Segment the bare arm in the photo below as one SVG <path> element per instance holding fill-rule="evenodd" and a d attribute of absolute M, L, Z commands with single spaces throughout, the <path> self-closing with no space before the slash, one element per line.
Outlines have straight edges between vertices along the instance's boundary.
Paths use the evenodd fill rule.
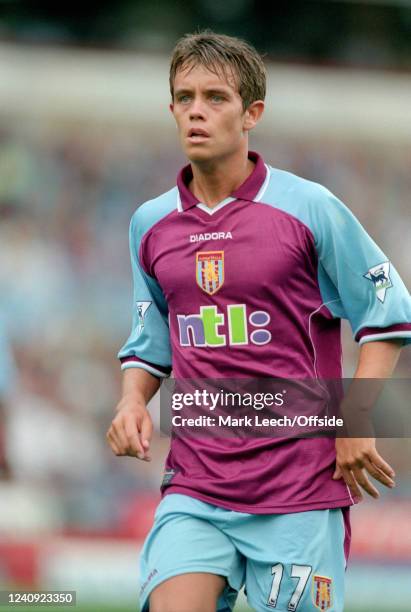
<path fill-rule="evenodd" d="M 107 440 L 114 453 L 119 456 L 133 456 L 143 460 L 150 461 L 149 447 L 153 429 L 151 417 L 146 407 L 148 403 L 160 387 L 160 380 L 141 368 L 129 368 L 124 371 L 122 397 L 116 408 L 116 414 L 107 432 Z"/>
<path fill-rule="evenodd" d="M 392 468 L 379 454 L 376 449 L 375 438 L 336 438 L 336 468 L 333 478 L 338 479 L 342 477 L 349 487 L 352 493 L 362 499 L 361 487 L 374 498 L 380 497 L 378 491 L 369 480 L 367 473 L 386 486 L 391 488 L 395 486 L 394 478 L 395 474 Z M 403 340 L 393 340 L 370 342 L 362 345 L 358 363 L 354 378 L 372 378 L 381 379 L 390 378 L 394 370 L 398 360 Z M 369 397 L 370 405 L 377 398 Z M 378 384 L 374 390 L 370 388 L 370 393 L 377 391 Z M 348 393 L 348 403 L 350 398 Z"/>
<path fill-rule="evenodd" d="M 356 371 L 354 375 L 355 378 L 390 378 L 398 361 L 403 342 L 401 338 L 391 340 L 368 342 L 362 345 L 360 351 L 359 359 Z"/>

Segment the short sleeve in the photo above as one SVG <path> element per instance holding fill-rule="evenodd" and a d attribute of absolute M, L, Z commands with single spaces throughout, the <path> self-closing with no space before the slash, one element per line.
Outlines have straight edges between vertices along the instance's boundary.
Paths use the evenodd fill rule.
<path fill-rule="evenodd" d="M 141 368 L 158 377 L 167 377 L 171 371 L 171 353 L 169 336 L 168 307 L 162 291 L 157 281 L 146 273 L 141 264 L 139 257 L 139 249 L 141 241 L 141 232 L 138 226 L 138 216 L 136 212 L 131 219 L 129 237 L 133 284 L 132 326 L 130 335 L 118 354 L 122 369 L 134 367 Z"/>
<path fill-rule="evenodd" d="M 388 258 L 368 234 L 357 219 L 346 206 L 327 190 L 323 188 L 321 203 L 312 207 L 314 234 L 319 261 L 319 283 L 324 302 L 334 316 L 348 319 L 352 328 L 355 340 L 361 344 L 368 341 L 401 338 L 407 343 L 411 343 L 411 299 L 408 291 L 395 268 Z"/>

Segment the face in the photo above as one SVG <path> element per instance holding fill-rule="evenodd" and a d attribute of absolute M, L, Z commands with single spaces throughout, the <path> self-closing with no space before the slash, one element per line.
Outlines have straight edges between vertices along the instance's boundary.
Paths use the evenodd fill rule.
<path fill-rule="evenodd" d="M 176 121 L 183 151 L 191 162 L 207 162 L 229 156 L 237 152 L 242 147 L 248 148 L 247 135 L 249 130 L 253 128 L 262 112 L 263 102 L 254 102 L 245 112 L 234 80 L 218 76 L 200 65 L 181 69 L 177 71 L 174 83 L 174 98 L 170 108 Z"/>

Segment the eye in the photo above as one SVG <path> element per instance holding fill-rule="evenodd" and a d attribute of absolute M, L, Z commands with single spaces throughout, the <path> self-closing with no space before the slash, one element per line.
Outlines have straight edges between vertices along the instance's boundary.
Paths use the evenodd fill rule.
<path fill-rule="evenodd" d="M 220 103 L 224 101 L 224 97 L 222 95 L 218 94 L 213 94 L 211 97 L 212 102 L 215 103 Z"/>
<path fill-rule="evenodd" d="M 178 97 L 178 102 L 184 104 L 185 104 L 189 103 L 190 99 L 191 99 L 189 95 L 187 94 L 183 94 L 179 96 Z"/>

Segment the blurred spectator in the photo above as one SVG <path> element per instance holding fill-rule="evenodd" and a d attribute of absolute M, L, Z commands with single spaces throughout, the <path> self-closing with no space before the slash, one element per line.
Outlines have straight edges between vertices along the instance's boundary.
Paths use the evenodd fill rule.
<path fill-rule="evenodd" d="M 8 480 L 11 475 L 9 462 L 6 450 L 6 429 L 5 425 L 7 406 L 11 399 L 11 395 L 12 391 L 15 387 L 15 382 L 16 374 L 13 356 L 3 323 L 0 317 L 0 480 Z"/>

